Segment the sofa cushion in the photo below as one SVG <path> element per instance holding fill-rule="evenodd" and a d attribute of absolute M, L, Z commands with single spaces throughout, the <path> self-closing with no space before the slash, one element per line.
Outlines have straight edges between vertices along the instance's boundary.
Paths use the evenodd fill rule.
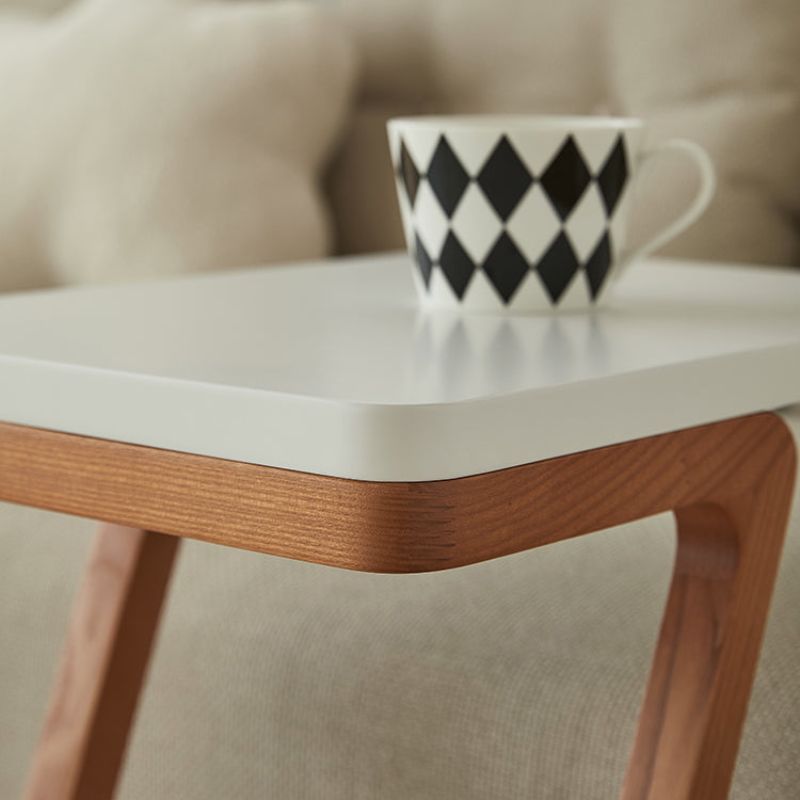
<path fill-rule="evenodd" d="M 800 47 L 800 10 L 795 0 L 709 0 L 618 0 L 610 25 L 611 72 L 610 85 L 623 111 L 648 118 L 658 139 L 684 135 L 700 143 L 714 156 L 719 177 L 718 195 L 700 221 L 667 251 L 698 258 L 800 265 Z M 642 204 L 642 223 L 650 228 L 667 215 L 693 190 L 693 180 L 683 164 L 666 162 L 650 176 L 645 194 L 659 197 L 659 202 Z"/>
<path fill-rule="evenodd" d="M 663 249 L 667 255 L 780 264 L 800 264 L 800 75 L 800 20 L 796 0 L 714 0 L 699 4 L 690 0 L 608 0 L 572 3 L 466 0 L 416 0 L 402 4 L 369 0 L 338 0 L 339 12 L 354 32 L 364 63 L 359 108 L 329 180 L 342 250 L 359 252 L 403 245 L 384 128 L 387 117 L 408 113 L 453 112 L 591 113 L 601 111 L 644 117 L 650 124 L 651 143 L 678 135 L 704 144 L 715 161 L 719 177 L 718 193 L 708 212 L 693 228 Z M 673 217 L 694 190 L 695 176 L 683 162 L 666 158 L 641 185 L 642 213 L 635 217 L 634 241 Z"/>
<path fill-rule="evenodd" d="M 186 3 L 179 0 L 85 0 L 52 17 L 12 18 L 0 25 L 0 176 L 0 289 L 138 277 L 319 256 L 329 251 L 329 219 L 316 182 L 348 109 L 354 62 L 350 39 L 322 7 L 298 2 L 242 4 Z"/>

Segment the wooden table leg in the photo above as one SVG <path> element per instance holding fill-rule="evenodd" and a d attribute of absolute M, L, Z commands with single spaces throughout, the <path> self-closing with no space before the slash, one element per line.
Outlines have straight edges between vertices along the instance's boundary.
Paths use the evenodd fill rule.
<path fill-rule="evenodd" d="M 112 796 L 124 757 L 129 730 L 146 670 L 180 538 L 119 526 L 103 525 L 97 535 L 85 575 L 74 606 L 62 659 L 25 795 L 26 800 L 103 800 Z"/>
<path fill-rule="evenodd" d="M 792 500 L 797 451 L 790 430 L 776 414 L 760 413 L 492 472 L 449 480 L 405 483 L 354 481 L 167 451 L 0 423 L 0 498 L 42 508 L 94 516 L 273 555 L 373 572 L 417 572 L 457 567 L 507 555 L 672 510 L 678 518 L 678 548 L 674 574 L 633 754 L 623 789 L 623 800 L 721 800 L 727 796 Z M 32 786 L 46 783 L 49 763 L 77 764 L 90 775 L 86 754 L 97 737 L 93 716 L 82 722 L 74 710 L 81 738 L 61 761 L 45 736 Z M 92 663 L 94 682 L 83 691 L 96 710 L 103 680 L 114 677 L 105 662 L 117 646 L 112 629 Z M 48 729 L 68 731 L 56 701 Z M 87 797 L 71 789 L 47 798 Z M 84 784 L 72 775 L 70 787 Z M 74 491 L 88 485 L 92 492 Z"/>
<path fill-rule="evenodd" d="M 721 800 L 728 795 L 786 529 L 791 502 L 794 457 L 789 444 L 770 470 L 755 485 L 723 502 L 690 505 L 676 510 L 678 545 L 672 581 L 634 747 L 622 794 L 623 800 Z"/>

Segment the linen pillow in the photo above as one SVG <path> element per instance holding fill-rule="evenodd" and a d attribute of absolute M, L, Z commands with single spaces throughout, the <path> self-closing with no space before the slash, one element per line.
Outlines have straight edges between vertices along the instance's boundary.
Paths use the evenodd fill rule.
<path fill-rule="evenodd" d="M 0 27 L 0 86 L 0 289 L 159 275 L 324 255 L 330 250 L 330 224 L 316 181 L 346 116 L 354 74 L 353 49 L 345 32 L 322 7 L 299 2 L 232 4 L 178 0 L 85 0 L 52 17 L 8 18 Z"/>
<path fill-rule="evenodd" d="M 664 253 L 734 261 L 749 261 L 800 265 L 800 134 L 800 9 L 796 0 L 661 0 L 616 0 L 610 26 L 614 86 L 623 112 L 644 116 L 651 123 L 654 140 L 683 135 L 702 144 L 714 158 L 718 176 L 718 192 L 700 222 L 664 249 Z M 691 171 L 682 162 L 669 163 L 665 158 L 660 168 L 656 164 L 643 190 L 661 203 L 642 203 L 642 217 L 649 228 L 670 215 L 696 183 Z"/>
<path fill-rule="evenodd" d="M 800 34 L 799 0 L 577 0 L 561 3 L 532 0 L 413 0 L 400 3 L 371 0 L 336 0 L 335 5 L 354 34 L 364 65 L 361 93 L 348 135 L 330 175 L 329 188 L 344 249 L 356 251 L 401 246 L 402 236 L 383 124 L 387 117 L 412 113 L 610 113 L 642 116 L 649 122 L 651 142 L 681 135 L 705 146 L 717 166 L 719 182 L 714 202 L 699 222 L 659 252 L 666 255 L 726 260 L 800 264 Z M 674 216 L 694 190 L 697 175 L 686 162 L 667 157 L 644 175 L 633 233 L 642 237 Z"/>

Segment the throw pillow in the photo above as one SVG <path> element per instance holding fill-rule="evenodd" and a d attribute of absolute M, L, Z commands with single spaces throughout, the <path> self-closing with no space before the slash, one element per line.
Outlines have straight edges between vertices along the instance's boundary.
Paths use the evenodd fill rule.
<path fill-rule="evenodd" d="M 647 117 L 656 140 L 682 135 L 703 145 L 714 158 L 718 175 L 718 192 L 701 221 L 664 250 L 665 254 L 734 261 L 800 265 L 800 134 L 800 8 L 795 0 L 659 0 L 617 0 L 611 20 L 611 46 L 613 53 L 613 78 L 623 112 Z M 650 228 L 672 215 L 694 189 L 695 175 L 683 162 L 656 164 L 642 192 L 661 201 L 642 204 L 644 226 Z"/>
<path fill-rule="evenodd" d="M 52 17 L 8 18 L 0 27 L 0 239 L 0 289 L 151 276 L 324 255 L 330 250 L 329 219 L 316 182 L 346 115 L 354 71 L 353 51 L 347 36 L 323 8 L 302 2 L 232 4 L 183 0 L 85 0 Z"/>

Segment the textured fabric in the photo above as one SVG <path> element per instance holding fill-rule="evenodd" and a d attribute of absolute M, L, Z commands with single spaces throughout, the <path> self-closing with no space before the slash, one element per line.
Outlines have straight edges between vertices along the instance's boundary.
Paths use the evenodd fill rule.
<path fill-rule="evenodd" d="M 691 138 L 709 149 L 721 178 L 716 198 L 700 222 L 664 248 L 665 254 L 718 260 L 800 264 L 800 90 L 800 9 L 794 0 L 711 0 L 702 4 L 686 0 L 575 0 L 569 3 L 517 0 L 488 3 L 480 0 L 327 0 L 356 39 L 360 62 L 360 98 L 328 177 L 328 196 L 332 200 L 339 251 L 367 252 L 403 246 L 386 142 L 385 120 L 400 114 L 476 112 L 567 113 L 608 112 L 643 116 L 651 125 L 653 143 L 675 136 Z M 634 232 L 641 238 L 674 216 L 694 189 L 696 177 L 690 165 L 678 158 L 664 159 L 642 183 Z M 70 4 L 67 0 L 0 0 L 1 7 L 52 9 Z"/>
<path fill-rule="evenodd" d="M 551 3 L 522 0 L 415 0 L 411 2 L 339 0 L 340 13 L 353 30 L 364 62 L 360 100 L 329 182 L 343 252 L 403 246 L 383 125 L 388 117 L 407 113 L 454 112 L 590 113 L 601 111 L 644 117 L 649 122 L 651 143 L 678 136 L 698 141 L 712 154 L 719 176 L 718 193 L 706 215 L 690 230 L 663 249 L 667 255 L 734 261 L 800 264 L 800 136 L 800 8 L 795 0 L 713 0 L 700 4 L 687 0 L 615 0 Z M 641 211 L 633 227 L 639 238 L 660 227 L 684 207 L 697 182 L 692 167 L 677 157 L 664 159 L 642 183 L 637 195 Z"/>
<path fill-rule="evenodd" d="M 346 800 L 529 800 L 604 800 L 617 795 L 668 581 L 673 548 L 671 518 L 666 515 L 523 554 L 449 572 L 415 576 L 380 576 L 357 574 L 191 542 L 184 544 L 121 788 L 121 800 L 170 798 L 260 800 L 264 798 Z M 88 522 L 8 506 L 0 514 L 0 562 L 5 566 L 0 598 L 0 797 L 17 797 L 38 729 L 72 587 L 86 550 Z M 800 514 L 794 513 L 734 785 L 732 800 L 793 800 L 800 780 L 800 670 L 796 669 L 800 646 Z M 793 413 L 795 431 L 800 432 L 800 406 Z"/>
<path fill-rule="evenodd" d="M 0 120 L 0 289 L 131 278 L 321 256 L 329 251 L 329 219 L 316 182 L 347 111 L 354 67 L 353 52 L 347 36 L 321 7 L 295 2 L 237 5 L 160 0 L 132 3 L 127 0 L 84 0 L 55 17 L 7 20 L 0 25 L 0 85 L 4 86 Z"/>
<path fill-rule="evenodd" d="M 702 220 L 671 247 L 671 253 L 700 258 L 800 265 L 800 39 L 800 6 L 796 0 L 619 0 L 610 21 L 611 85 L 623 110 L 647 118 L 659 138 L 685 136 L 699 142 L 713 155 L 720 179 L 717 195 Z M 651 228 L 684 196 L 694 184 L 688 165 L 675 159 L 656 167 L 646 186 L 661 198 L 661 187 L 667 187 L 663 202 L 643 203 L 642 223 Z"/>
<path fill-rule="evenodd" d="M 20 12 L 26 14 L 47 14 L 62 10 L 78 0 L 0 0 L 0 10 L 12 12 Z"/>

